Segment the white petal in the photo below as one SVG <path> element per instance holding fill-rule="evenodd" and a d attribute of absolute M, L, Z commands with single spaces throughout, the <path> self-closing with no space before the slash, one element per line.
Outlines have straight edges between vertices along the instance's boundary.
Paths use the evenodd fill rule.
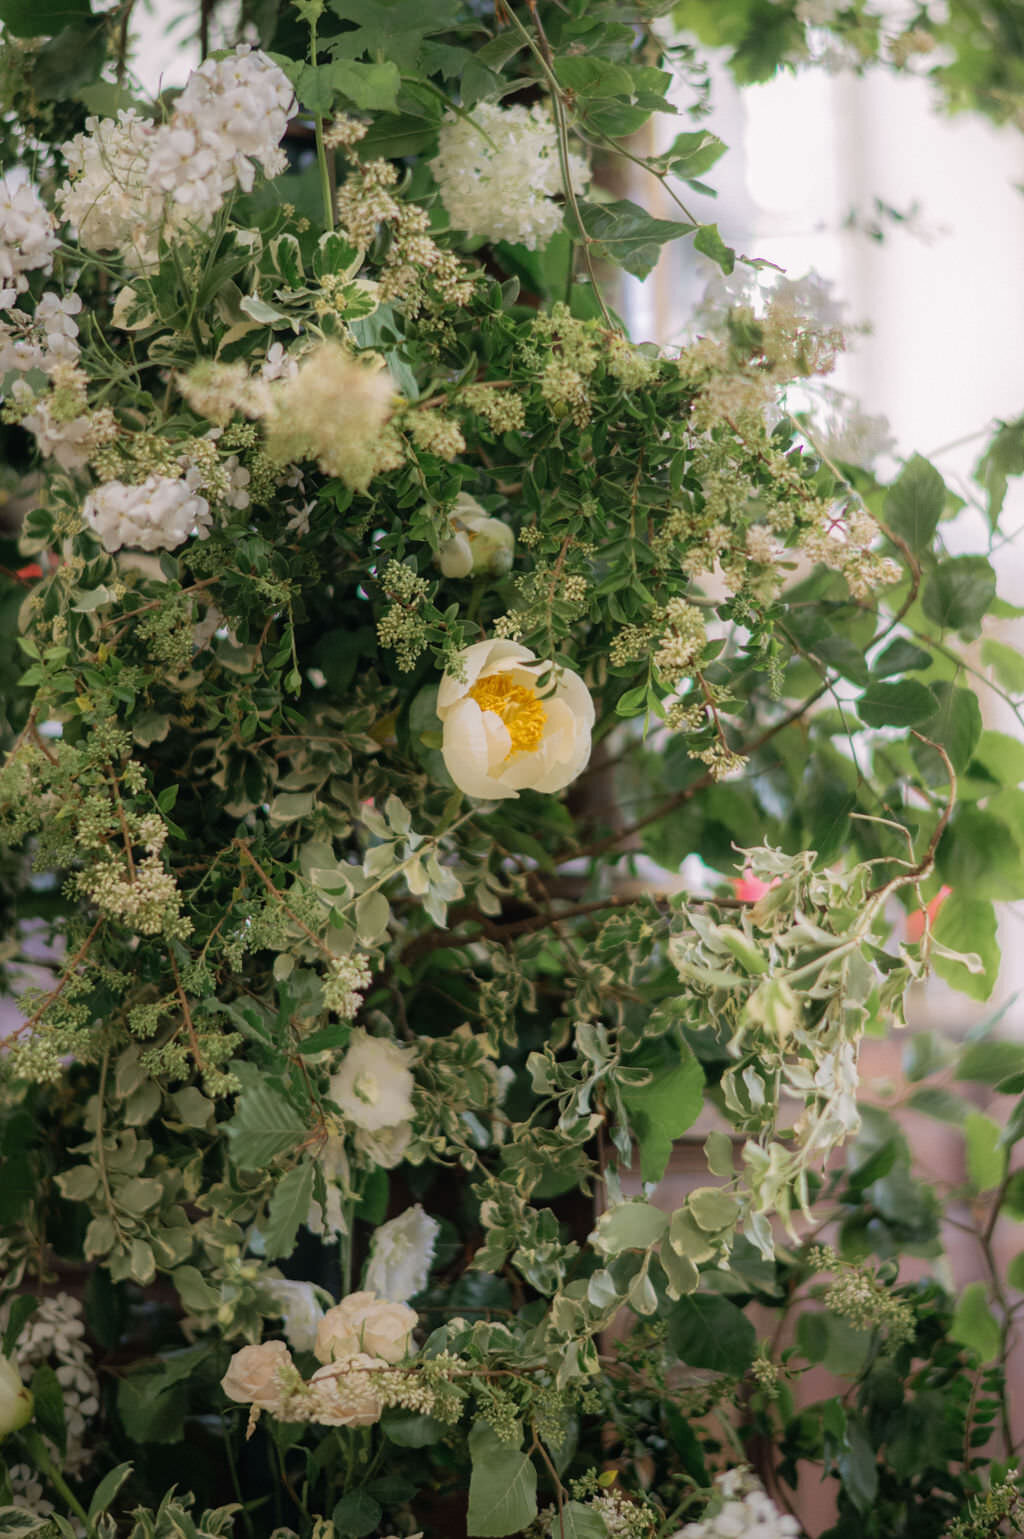
<path fill-rule="evenodd" d="M 442 753 L 447 770 L 457 787 L 469 795 L 484 800 L 498 800 L 518 794 L 488 774 L 490 745 L 482 711 L 473 699 L 465 697 L 452 705 L 444 720 Z"/>
<path fill-rule="evenodd" d="M 443 677 L 438 691 L 437 710 L 441 718 L 461 698 L 466 695 L 478 678 L 486 672 L 504 671 L 500 665 L 509 666 L 505 659 L 531 660 L 536 656 L 533 652 L 517 643 L 500 639 L 475 643 L 458 654 L 466 678 L 462 681 L 447 673 Z"/>

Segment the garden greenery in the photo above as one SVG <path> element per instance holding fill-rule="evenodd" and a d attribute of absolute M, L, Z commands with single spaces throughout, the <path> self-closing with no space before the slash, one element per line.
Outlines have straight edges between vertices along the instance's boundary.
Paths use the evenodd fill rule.
<path fill-rule="evenodd" d="M 147 102 L 131 83 L 131 0 L 96 16 L 84 0 L 2 0 L 5 177 L 0 184 L 0 342 L 6 498 L 2 606 L 4 983 L 20 1011 L 2 1046 L 0 1533 L 95 1539 L 524 1535 L 569 1539 L 795 1535 L 808 1467 L 834 1479 L 834 1539 L 996 1535 L 1021 1515 L 1006 1374 L 1024 1267 L 998 1268 L 991 1237 L 999 1213 L 1024 1218 L 1024 1176 L 1007 1174 L 1024 1116 L 1001 1127 L 972 1103 L 970 1085 L 1024 1091 L 1024 1048 L 977 1033 L 963 1049 L 922 1035 L 908 1043 L 909 1105 L 963 1132 L 967 1184 L 941 1193 L 919 1179 L 893 1106 L 858 1106 L 858 1046 L 902 1023 L 905 991 L 931 968 L 976 1001 L 991 994 L 999 961 L 993 901 L 1024 897 L 1024 747 L 981 723 L 980 682 L 1017 704 L 1024 661 L 982 623 L 1024 613 L 998 597 L 992 562 L 1008 477 L 1024 469 L 1022 423 L 1000 424 L 977 468 L 991 548 L 949 555 L 942 532 L 964 503 L 917 454 L 885 485 L 871 468 L 878 427 L 825 383 L 845 339 L 826 285 L 745 258 L 687 210 L 726 147 L 703 127 L 699 35 L 734 44 L 741 79 L 815 53 L 829 28 L 901 67 L 925 58 L 934 29 L 924 14 L 880 49 L 877 16 L 804 3 L 667 7 L 638 0 L 312 0 L 243 6 L 243 43 L 211 51 L 183 88 Z M 666 351 L 625 334 L 618 271 L 646 276 L 667 244 L 720 272 L 689 343 Z M 962 5 L 951 7 L 938 81 L 970 105 L 1019 111 L 1020 49 L 949 52 Z M 939 1264 L 943 1196 L 971 1215 L 987 1274 L 955 1299 Z M 684 1134 L 707 1169 L 686 1196 L 659 1185 Z M 798 1398 L 800 1374 L 819 1362 L 847 1382 L 821 1403 Z M 675 114 L 667 149 L 645 158 L 630 136 Z M 903 1254 L 932 1261 L 926 1281 L 901 1280 Z M 643 206 L 659 183 L 676 201 L 671 219 Z"/>

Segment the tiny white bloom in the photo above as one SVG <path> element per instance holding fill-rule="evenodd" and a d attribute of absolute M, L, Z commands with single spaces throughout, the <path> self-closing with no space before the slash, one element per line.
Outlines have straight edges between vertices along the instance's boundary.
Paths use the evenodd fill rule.
<path fill-rule="evenodd" d="M 589 760 L 595 711 L 588 689 L 576 672 L 540 660 L 527 647 L 504 639 L 474 643 L 458 655 L 463 679 L 446 673 L 438 690 L 437 711 L 443 727 L 442 752 L 448 772 L 459 789 L 483 801 L 517 797 L 520 789 L 529 788 L 553 794 L 577 778 Z"/>

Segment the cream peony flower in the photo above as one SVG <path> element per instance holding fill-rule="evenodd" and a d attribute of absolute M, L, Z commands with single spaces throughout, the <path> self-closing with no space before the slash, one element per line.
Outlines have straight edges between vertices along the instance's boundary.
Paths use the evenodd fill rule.
<path fill-rule="evenodd" d="M 351 1042 L 339 1070 L 330 1080 L 329 1095 L 350 1122 L 372 1134 L 409 1121 L 413 1113 L 412 1096 L 414 1080 L 406 1061 L 410 1050 L 388 1040 L 372 1037 L 362 1031 L 353 1032 Z"/>
<path fill-rule="evenodd" d="M 470 576 L 503 576 L 510 570 L 514 559 L 515 537 L 511 527 L 499 519 L 491 517 L 470 494 L 460 493 L 449 516 L 450 536 L 440 545 L 437 560 L 443 575 L 448 578 L 464 578 Z"/>
<path fill-rule="evenodd" d="M 34 1405 L 32 1393 L 24 1384 L 16 1367 L 6 1356 L 0 1355 L 0 1442 L 8 1435 L 26 1425 L 33 1415 Z"/>
<path fill-rule="evenodd" d="M 552 793 L 562 789 L 578 776 L 589 760 L 595 711 L 588 689 L 576 672 L 536 660 L 534 652 L 513 641 L 497 640 L 473 644 L 459 654 L 463 680 L 446 673 L 438 691 L 437 712 L 443 726 L 442 752 L 448 772 L 459 789 L 483 801 L 516 797 L 524 787 Z"/>
<path fill-rule="evenodd" d="M 312 1421 L 331 1426 L 368 1426 L 379 1420 L 383 1409 L 381 1400 L 369 1377 L 369 1371 L 387 1368 L 388 1364 L 382 1359 L 360 1352 L 346 1358 L 344 1362 L 326 1364 L 314 1374 L 309 1386 L 312 1393 Z"/>
<path fill-rule="evenodd" d="M 246 1346 L 235 1353 L 221 1382 L 221 1387 L 229 1399 L 244 1404 L 251 1404 L 274 1413 L 281 1407 L 283 1397 L 282 1372 L 289 1370 L 297 1377 L 288 1347 L 281 1341 L 272 1341 L 257 1345 Z"/>
<path fill-rule="evenodd" d="M 417 1204 L 377 1229 L 373 1237 L 370 1259 L 366 1274 L 366 1286 L 381 1298 L 402 1303 L 421 1291 L 426 1285 L 440 1225 Z"/>
<path fill-rule="evenodd" d="M 315 1355 L 324 1364 L 366 1353 L 382 1359 L 388 1364 L 397 1363 L 409 1354 L 413 1329 L 419 1320 L 416 1312 L 404 1304 L 391 1302 L 368 1291 L 360 1291 L 349 1295 L 325 1314 L 317 1329 Z"/>

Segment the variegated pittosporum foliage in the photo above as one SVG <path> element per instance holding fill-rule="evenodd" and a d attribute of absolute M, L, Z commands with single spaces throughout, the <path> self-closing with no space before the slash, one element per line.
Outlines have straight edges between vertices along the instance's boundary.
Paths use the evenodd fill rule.
<path fill-rule="evenodd" d="M 948 555 L 942 526 L 963 504 L 920 456 L 884 486 L 869 468 L 871 427 L 822 383 L 844 341 L 824 285 L 764 274 L 686 212 L 686 184 L 707 176 L 725 147 L 684 115 L 668 150 L 646 161 L 629 145 L 694 53 L 642 2 L 339 0 L 244 8 L 250 38 L 154 104 L 132 94 L 130 1 L 96 16 L 84 0 L 2 0 L 6 178 L 0 186 L 0 341 L 5 469 L 2 829 L 8 1017 L 1 1105 L 3 1533 L 191 1535 L 630 1535 L 797 1532 L 780 1510 L 801 1458 L 839 1477 L 838 1535 L 993 1534 L 1018 1499 L 1003 1467 L 971 1460 L 994 1419 L 1010 1454 L 1004 1374 L 1020 1267 L 951 1302 L 938 1283 L 898 1285 L 898 1254 L 939 1255 L 937 1198 L 915 1178 L 903 1134 L 882 1108 L 858 1114 L 858 1043 L 900 1023 L 904 991 L 928 964 L 976 1000 L 991 993 L 998 961 L 993 900 L 1024 896 L 1021 745 L 981 724 L 978 678 L 1015 702 L 1024 662 L 1000 640 L 977 641 L 986 615 L 1008 616 L 987 551 Z M 618 269 L 643 277 L 670 241 L 728 273 L 685 346 L 663 352 L 625 335 Z M 989 1256 L 994 1213 L 1024 1209 L 1006 1154 L 1016 1139 L 951 1092 L 944 1047 L 933 1042 L 910 1063 L 914 1106 L 964 1127 L 974 1213 Z M 1022 470 L 1021 424 L 1006 423 L 978 466 L 994 542 L 1008 477 Z M 975 1042 L 959 1075 L 1021 1092 L 1018 1049 Z M 856 1381 L 845 1396 L 799 1412 L 790 1381 L 818 1360 Z M 708 1166 L 683 1201 L 658 1186 L 684 1133 Z M 761 1348 L 745 1305 L 780 1311 Z M 644 211 L 661 187 L 678 205 L 670 220 Z"/>

